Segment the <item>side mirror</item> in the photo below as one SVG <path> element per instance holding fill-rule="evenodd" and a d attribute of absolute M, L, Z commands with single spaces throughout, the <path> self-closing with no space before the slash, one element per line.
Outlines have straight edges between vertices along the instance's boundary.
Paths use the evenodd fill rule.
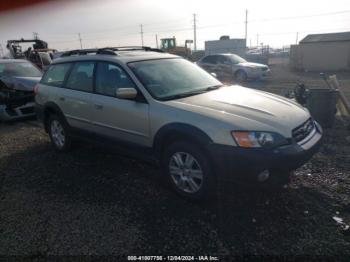
<path fill-rule="evenodd" d="M 137 94 L 137 90 L 134 88 L 121 88 L 117 89 L 116 93 L 116 97 L 120 99 L 132 99 L 136 98 Z"/>
<path fill-rule="evenodd" d="M 217 74 L 213 72 L 209 73 L 214 77 L 217 78 Z"/>

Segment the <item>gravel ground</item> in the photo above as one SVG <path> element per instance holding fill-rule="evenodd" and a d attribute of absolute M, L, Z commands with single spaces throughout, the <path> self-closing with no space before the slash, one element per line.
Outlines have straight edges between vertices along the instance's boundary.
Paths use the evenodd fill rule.
<path fill-rule="evenodd" d="M 222 186 L 216 199 L 206 204 L 188 202 L 174 195 L 158 178 L 159 171 L 154 167 L 110 153 L 92 146 L 82 145 L 70 153 L 56 153 L 51 147 L 47 136 L 36 121 L 24 121 L 0 126 L 0 175 L 1 181 L 0 218 L 0 256 L 23 256 L 31 258 L 39 258 L 49 255 L 93 255 L 116 256 L 124 258 L 128 255 L 216 255 L 223 259 L 241 255 L 298 257 L 307 259 L 311 256 L 318 259 L 322 257 L 345 260 L 350 258 L 350 230 L 345 231 L 332 217 L 337 216 L 350 223 L 350 144 L 349 129 L 339 121 L 333 129 L 326 131 L 325 143 L 320 152 L 307 164 L 295 172 L 290 187 L 277 194 L 246 191 L 235 192 L 233 185 Z"/>

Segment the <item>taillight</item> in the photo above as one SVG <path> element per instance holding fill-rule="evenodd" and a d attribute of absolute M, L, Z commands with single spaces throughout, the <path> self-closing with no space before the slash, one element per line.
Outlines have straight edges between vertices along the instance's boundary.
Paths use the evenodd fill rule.
<path fill-rule="evenodd" d="M 34 94 L 37 95 L 39 91 L 39 83 L 37 83 L 34 88 Z"/>

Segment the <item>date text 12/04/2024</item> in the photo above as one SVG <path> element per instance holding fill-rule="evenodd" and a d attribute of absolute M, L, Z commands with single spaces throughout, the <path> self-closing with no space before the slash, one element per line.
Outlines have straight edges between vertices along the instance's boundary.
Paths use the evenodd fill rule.
<path fill-rule="evenodd" d="M 217 261 L 219 260 L 218 257 L 214 256 L 209 256 L 203 255 L 205 256 L 128 256 L 128 260 L 131 261 Z"/>

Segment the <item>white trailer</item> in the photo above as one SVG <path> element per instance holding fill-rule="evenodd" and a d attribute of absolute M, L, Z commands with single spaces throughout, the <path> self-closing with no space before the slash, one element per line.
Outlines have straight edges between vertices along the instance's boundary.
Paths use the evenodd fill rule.
<path fill-rule="evenodd" d="M 224 40 L 219 40 L 205 41 L 205 55 L 215 54 L 224 53 L 233 53 L 238 55 L 242 57 L 245 57 L 246 49 L 246 40 L 244 39 L 226 39 Z"/>

